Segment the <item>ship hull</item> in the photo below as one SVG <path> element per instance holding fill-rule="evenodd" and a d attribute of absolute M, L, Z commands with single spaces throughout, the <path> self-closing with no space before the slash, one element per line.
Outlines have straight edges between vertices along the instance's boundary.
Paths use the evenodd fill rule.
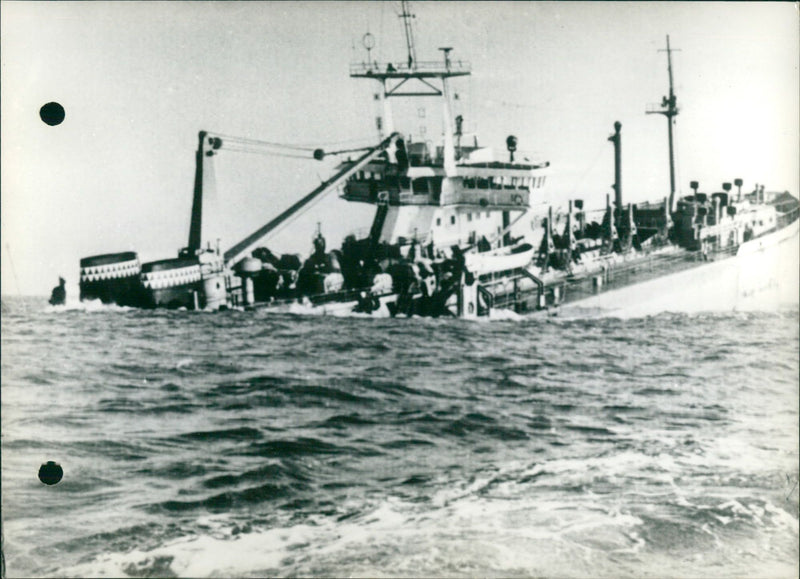
<path fill-rule="evenodd" d="M 664 311 L 694 312 L 763 309 L 797 305 L 800 291 L 800 236 L 798 232 L 798 220 L 786 227 L 742 244 L 735 255 L 709 255 L 709 261 L 702 260 L 702 255 L 698 254 L 674 271 L 651 278 L 632 278 L 629 283 L 619 286 L 609 285 L 606 290 L 579 299 L 567 300 L 557 308 L 560 315 L 580 315 L 592 311 L 629 316 L 651 315 Z"/>
<path fill-rule="evenodd" d="M 178 308 L 195 309 L 198 307 L 197 297 L 202 290 L 201 284 L 188 284 L 167 288 L 154 290 L 150 290 L 147 295 L 146 307 L 154 308 L 180 309 Z"/>
<path fill-rule="evenodd" d="M 495 277 L 483 275 L 480 283 L 493 294 L 492 308 L 508 309 L 520 314 L 575 316 L 597 313 L 632 316 L 655 314 L 664 311 L 710 311 L 773 308 L 777 305 L 797 305 L 800 289 L 800 248 L 799 221 L 795 221 L 788 226 L 740 245 L 734 252 L 729 250 L 707 253 L 669 246 L 644 254 L 632 254 L 628 257 L 612 255 L 602 267 L 598 264 L 579 273 L 553 272 L 539 280 L 510 271 L 501 272 Z M 305 306 L 298 306 L 299 300 L 282 300 L 278 302 L 255 304 L 255 308 L 278 309 L 327 315 L 341 315 L 348 312 L 377 313 L 381 311 L 394 315 L 401 300 L 397 293 L 386 294 L 373 298 L 374 304 L 365 310 L 363 300 L 358 299 L 356 291 L 310 296 Z M 411 297 L 413 304 L 407 314 L 425 315 L 421 293 Z M 447 310 L 437 313 L 457 315 L 457 295 L 452 295 L 447 302 Z"/>

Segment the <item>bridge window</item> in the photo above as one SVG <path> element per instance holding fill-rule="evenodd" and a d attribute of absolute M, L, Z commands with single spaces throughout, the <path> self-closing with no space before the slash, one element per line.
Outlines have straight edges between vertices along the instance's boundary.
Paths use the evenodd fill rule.
<path fill-rule="evenodd" d="M 463 182 L 463 186 L 466 188 L 470 189 L 474 189 L 475 187 L 475 179 L 471 177 L 464 177 Z"/>
<path fill-rule="evenodd" d="M 488 189 L 489 187 L 489 183 L 488 179 L 484 178 L 478 178 L 477 183 L 477 187 L 480 189 Z"/>
<path fill-rule="evenodd" d="M 441 192 L 441 188 L 443 177 L 433 176 L 435 177 L 423 177 L 414 179 L 413 183 L 415 194 L 416 192 L 423 193 L 432 193 L 438 196 Z"/>
<path fill-rule="evenodd" d="M 451 215 L 450 220 L 451 225 L 454 225 L 456 220 L 455 215 Z"/>
<path fill-rule="evenodd" d="M 441 218 L 439 217 L 437 217 L 436 222 L 436 226 L 441 226 Z"/>
<path fill-rule="evenodd" d="M 467 220 L 471 222 L 472 220 L 472 213 L 470 212 L 471 213 L 467 213 Z"/>

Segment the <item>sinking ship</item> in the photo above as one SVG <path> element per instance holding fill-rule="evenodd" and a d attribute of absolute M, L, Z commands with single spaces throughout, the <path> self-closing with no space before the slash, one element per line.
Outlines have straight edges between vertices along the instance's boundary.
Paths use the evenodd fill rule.
<path fill-rule="evenodd" d="M 282 308 L 298 303 L 326 311 L 387 312 L 391 315 L 478 318 L 500 307 L 520 313 L 555 312 L 567 304 L 588 303 L 598 296 L 758 252 L 788 242 L 797 244 L 799 203 L 789 192 L 769 192 L 760 184 L 742 193 L 742 179 L 722 183 L 720 191 L 701 192 L 697 182 L 691 182 L 692 195 L 676 198 L 672 132 L 679 110 L 673 88 L 671 52 L 667 36 L 669 91 L 659 106 L 645 112 L 667 117 L 670 172 L 670 194 L 648 203 L 624 204 L 622 185 L 622 126 L 617 122 L 609 139 L 615 150 L 615 184 L 602 209 L 589 211 L 585 199 L 570 200 L 566 212 L 555 213 L 541 201 L 551 170 L 549 161 L 535 160 L 517 150 L 517 137 L 508 136 L 504 153 L 499 156 L 463 130 L 464 118 L 453 114 L 452 79 L 471 75 L 470 63 L 452 58 L 452 48 L 442 48 L 438 61 L 417 61 L 408 7 L 404 1 L 402 12 L 408 53 L 405 61 L 379 63 L 372 59 L 373 35 L 364 35 L 365 60 L 351 65 L 350 77 L 376 83 L 383 113 L 378 119 L 379 143 L 365 149 L 330 152 L 313 150 L 317 161 L 334 154 L 349 154 L 329 179 L 241 241 L 223 250 L 212 226 L 215 194 L 214 162 L 225 150 L 256 150 L 266 142 L 199 132 L 189 243 L 173 258 L 141 264 L 135 251 L 86 257 L 80 261 L 80 299 L 144 308 L 222 309 L 231 307 Z M 361 235 L 347 235 L 339 248 L 328 248 L 320 227 L 306 260 L 295 254 L 274 254 L 267 244 L 270 234 L 294 220 L 304 208 L 333 192 L 349 202 L 375 206 L 371 227 Z M 440 143 L 394 129 L 392 101 L 434 96 L 442 106 L 443 134 Z M 522 235 L 513 226 L 522 221 L 531 222 Z"/>

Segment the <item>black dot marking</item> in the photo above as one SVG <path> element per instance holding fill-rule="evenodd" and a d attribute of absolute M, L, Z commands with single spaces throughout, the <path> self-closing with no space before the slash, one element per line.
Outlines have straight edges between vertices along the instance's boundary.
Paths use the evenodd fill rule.
<path fill-rule="evenodd" d="M 56 102 L 50 102 L 40 107 L 40 117 L 45 124 L 52 126 L 58 125 L 63 122 L 65 118 L 65 111 L 62 105 Z"/>
<path fill-rule="evenodd" d="M 41 482 L 48 485 L 55 485 L 63 478 L 63 470 L 60 465 L 52 461 L 48 461 L 46 464 L 42 464 L 39 470 L 38 475 Z"/>

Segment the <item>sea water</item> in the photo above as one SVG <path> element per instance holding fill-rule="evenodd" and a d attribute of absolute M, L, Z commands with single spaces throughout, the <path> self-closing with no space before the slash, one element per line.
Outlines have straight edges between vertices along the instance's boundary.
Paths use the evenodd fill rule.
<path fill-rule="evenodd" d="M 501 315 L 490 321 L 313 316 L 302 313 L 143 311 L 101 306 L 49 307 L 43 299 L 2 298 L 2 514 L 7 576 L 245 576 L 494 577 L 796 577 L 798 573 L 798 310 L 674 313 L 643 316 L 574 315 L 568 319 Z M 36 478 L 40 465 L 50 459 L 63 466 L 62 482 L 48 487 Z"/>

